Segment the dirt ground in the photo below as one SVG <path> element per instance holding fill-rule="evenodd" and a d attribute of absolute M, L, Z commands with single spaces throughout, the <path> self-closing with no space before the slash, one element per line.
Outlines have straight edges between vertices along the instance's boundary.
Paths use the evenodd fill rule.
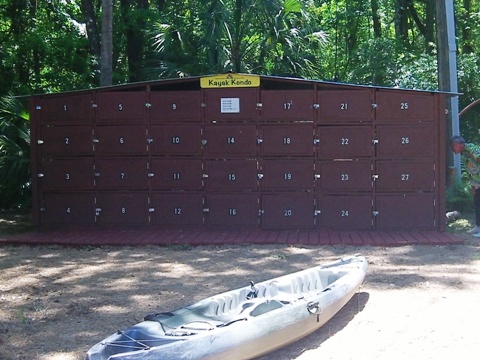
<path fill-rule="evenodd" d="M 141 321 L 146 313 L 173 310 L 217 293 L 247 285 L 251 279 L 256 282 L 330 261 L 349 254 L 360 253 L 369 259 L 369 270 L 362 288 L 337 315 L 317 332 L 297 342 L 261 358 L 261 360 L 314 359 L 390 359 L 451 359 L 463 354 L 475 357 L 480 349 L 479 333 L 480 313 L 480 239 L 461 234 L 466 239 L 463 245 L 441 246 L 410 246 L 390 248 L 373 247 L 327 246 L 320 247 L 264 245 L 190 247 L 184 246 L 158 247 L 93 247 L 75 248 L 52 246 L 0 246 L 0 359 L 57 360 L 80 360 L 92 345 L 117 330 Z"/>

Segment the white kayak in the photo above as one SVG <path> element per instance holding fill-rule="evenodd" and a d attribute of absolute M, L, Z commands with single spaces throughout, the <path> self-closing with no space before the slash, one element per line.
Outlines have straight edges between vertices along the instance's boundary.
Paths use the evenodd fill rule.
<path fill-rule="evenodd" d="M 86 354 L 85 360 L 171 360 L 175 359 L 184 360 L 204 359 L 213 360 L 241 360 L 252 359 L 275 350 L 306 336 L 318 329 L 334 316 L 353 296 L 358 290 L 364 279 L 368 265 L 365 257 L 354 255 L 322 266 L 318 266 L 255 284 L 206 298 L 192 305 L 170 312 L 147 315 L 144 321 L 115 333 L 93 346 Z"/>

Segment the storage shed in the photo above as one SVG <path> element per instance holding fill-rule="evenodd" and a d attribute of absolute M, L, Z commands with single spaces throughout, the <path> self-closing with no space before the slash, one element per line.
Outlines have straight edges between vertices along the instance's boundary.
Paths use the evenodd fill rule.
<path fill-rule="evenodd" d="M 180 228 L 185 227 L 287 229 L 445 230 L 445 148 L 445 93 L 362 86 L 300 79 L 238 74 L 222 74 L 213 76 L 154 81 L 75 92 L 32 96 L 30 104 L 31 118 L 33 209 L 35 223 L 43 228 L 76 227 L 110 228 L 139 227 Z"/>

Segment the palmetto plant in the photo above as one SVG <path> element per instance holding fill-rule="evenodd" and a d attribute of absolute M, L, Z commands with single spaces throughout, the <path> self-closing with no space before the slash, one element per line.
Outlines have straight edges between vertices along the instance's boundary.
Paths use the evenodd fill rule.
<path fill-rule="evenodd" d="M 20 100 L 10 95 L 7 95 L 0 98 L 0 208 L 4 209 L 19 208 L 25 208 L 30 203 L 30 187 L 31 183 L 30 166 L 30 142 L 29 115 L 26 109 L 22 104 Z"/>

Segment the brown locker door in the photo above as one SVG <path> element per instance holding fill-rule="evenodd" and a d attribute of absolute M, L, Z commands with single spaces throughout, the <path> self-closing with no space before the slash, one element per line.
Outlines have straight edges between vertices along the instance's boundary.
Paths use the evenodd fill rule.
<path fill-rule="evenodd" d="M 378 177 L 375 181 L 376 190 L 380 192 L 385 191 L 434 191 L 434 164 L 433 160 L 408 160 L 402 161 L 400 160 L 376 161 L 376 173 Z"/>
<path fill-rule="evenodd" d="M 313 190 L 314 186 L 314 160 L 308 160 L 299 159 L 291 160 L 278 160 L 264 160 L 262 163 L 261 176 L 261 185 L 263 190 Z"/>
<path fill-rule="evenodd" d="M 155 125 L 151 127 L 150 146 L 152 154 L 157 155 L 200 155 L 202 152 L 202 131 L 200 125 L 192 124 L 182 124 L 180 125 Z"/>
<path fill-rule="evenodd" d="M 94 193 L 69 193 L 67 194 L 45 193 L 43 197 L 43 208 L 40 214 L 41 218 L 41 224 L 45 225 L 54 224 L 94 224 L 94 203 L 95 197 Z"/>
<path fill-rule="evenodd" d="M 266 229 L 305 229 L 314 227 L 314 197 L 312 193 L 292 192 L 279 194 L 263 194 L 261 199 L 262 203 L 262 227 Z"/>
<path fill-rule="evenodd" d="M 367 160 L 351 160 L 347 161 L 333 161 L 317 162 L 317 166 L 320 184 L 320 188 L 324 191 L 372 191 L 372 162 Z"/>
<path fill-rule="evenodd" d="M 432 230 L 435 228 L 434 215 L 434 194 L 377 194 L 376 199 L 375 208 L 378 213 L 375 218 L 377 230 L 384 230 L 403 229 Z"/>
<path fill-rule="evenodd" d="M 381 125 L 377 126 L 377 137 L 378 141 L 377 148 L 377 157 L 407 157 L 430 156 L 434 155 L 434 123 L 424 123 L 426 124 L 406 125 Z"/>
<path fill-rule="evenodd" d="M 97 142 L 96 147 L 101 156 L 122 155 L 147 155 L 147 142 L 146 127 L 142 125 L 136 126 L 126 126 L 120 125 L 118 126 L 97 126 L 95 137 Z"/>
<path fill-rule="evenodd" d="M 207 121 L 256 121 L 259 113 L 258 106 L 258 88 L 225 88 L 223 89 L 205 89 L 206 109 L 206 117 Z"/>
<path fill-rule="evenodd" d="M 238 125 L 232 125 L 212 124 L 205 127 L 205 138 L 206 142 L 204 147 L 206 155 L 210 157 L 219 157 L 221 158 L 231 156 L 256 156 L 257 152 L 257 130 L 256 125 L 250 125 L 246 124 Z"/>
<path fill-rule="evenodd" d="M 44 161 L 40 164 L 41 172 L 37 175 L 39 178 L 39 186 L 43 191 L 54 190 L 79 190 L 94 189 L 94 166 L 93 159 L 89 158 L 76 158 L 74 159 L 59 159 Z"/>
<path fill-rule="evenodd" d="M 261 151 L 262 155 L 269 156 L 313 156 L 314 152 L 314 143 L 313 126 L 308 124 L 294 124 L 290 125 L 263 125 L 261 129 L 261 135 L 262 139 L 261 144 Z"/>
<path fill-rule="evenodd" d="M 314 121 L 314 112 L 315 94 L 313 90 L 264 90 L 261 92 L 262 102 L 262 120 L 269 121 Z"/>
<path fill-rule="evenodd" d="M 101 123 L 108 122 L 120 122 L 137 123 L 146 121 L 146 93 L 143 91 L 135 92 L 129 91 L 131 92 L 101 92 L 97 94 L 97 106 L 96 110 L 97 114 L 97 121 Z"/>
<path fill-rule="evenodd" d="M 215 227 L 216 226 L 231 226 L 238 227 L 253 228 L 258 226 L 258 214 L 259 210 L 258 197 L 258 193 L 240 193 L 235 194 L 207 194 L 207 205 L 209 210 L 207 214 L 207 225 Z"/>
<path fill-rule="evenodd" d="M 96 211 L 96 222 L 102 225 L 129 225 L 133 226 L 148 225 L 149 221 L 149 213 L 148 194 L 139 192 L 133 193 L 100 193 L 97 198 Z"/>
<path fill-rule="evenodd" d="M 74 155 L 93 155 L 93 131 L 92 126 L 41 126 L 41 140 L 38 144 L 42 152 L 42 156 Z"/>
<path fill-rule="evenodd" d="M 318 127 L 319 139 L 319 158 L 349 158 L 368 157 L 372 156 L 374 147 L 373 142 L 373 128 L 370 126 L 323 126 Z"/>
<path fill-rule="evenodd" d="M 202 190 L 202 175 L 203 177 L 202 163 L 201 159 L 190 159 L 168 158 L 164 159 L 158 158 L 151 159 L 151 172 L 153 173 L 152 182 L 152 188 L 157 189 L 192 190 Z"/>
<path fill-rule="evenodd" d="M 376 111 L 377 117 L 377 122 L 388 123 L 388 122 L 409 121 L 413 122 L 426 121 L 433 121 L 435 112 L 435 98 L 433 94 L 421 94 L 418 92 L 398 91 L 391 91 L 393 92 L 383 91 L 377 91 L 376 96 L 376 101 L 377 107 Z"/>
<path fill-rule="evenodd" d="M 169 122 L 199 122 L 202 118 L 202 108 L 201 91 L 162 91 L 160 92 L 150 92 L 150 121 L 154 123 Z"/>
<path fill-rule="evenodd" d="M 153 215 L 154 217 L 153 223 L 159 225 L 176 225 L 199 226 L 203 226 L 203 197 L 201 192 L 186 192 L 182 193 L 169 193 L 162 194 L 158 193 L 152 195 L 152 205 L 154 209 Z"/>
<path fill-rule="evenodd" d="M 36 110 L 40 116 L 41 121 L 45 123 L 60 122 L 64 124 L 72 122 L 93 122 L 92 113 L 92 98 L 90 94 L 82 94 L 80 95 L 48 96 L 39 99 L 39 103 L 35 106 Z"/>
<path fill-rule="evenodd" d="M 365 230 L 373 228 L 372 206 L 373 206 L 372 196 L 368 195 L 356 195 L 325 195 L 321 197 L 319 201 L 320 215 L 320 225 L 322 228 L 343 229 L 363 229 Z"/>
<path fill-rule="evenodd" d="M 329 91 L 321 90 L 318 94 L 319 102 L 320 106 L 319 111 L 319 123 L 334 123 L 357 122 L 371 122 L 373 118 L 372 95 L 371 90 L 339 90 Z"/>
<path fill-rule="evenodd" d="M 206 163 L 206 187 L 208 191 L 223 190 L 233 191 L 244 190 L 257 190 L 258 186 L 258 182 L 257 163 L 256 159 L 247 159 L 243 160 L 229 160 L 225 161 L 221 160 L 208 160 Z"/>
<path fill-rule="evenodd" d="M 97 161 L 96 167 L 95 171 L 99 189 L 146 189 L 149 185 L 149 173 L 146 159 L 136 159 L 132 158 L 128 159 L 111 159 L 101 159 Z"/>

